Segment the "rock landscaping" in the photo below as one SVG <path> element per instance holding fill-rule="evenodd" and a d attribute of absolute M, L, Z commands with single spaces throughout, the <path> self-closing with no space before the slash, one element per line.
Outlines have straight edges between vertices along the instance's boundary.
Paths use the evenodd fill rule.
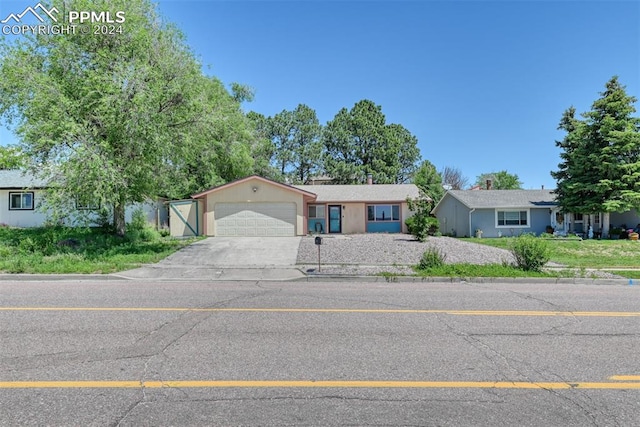
<path fill-rule="evenodd" d="M 321 258 L 324 273 L 355 274 L 371 275 L 386 272 L 397 274 L 413 274 L 412 266 L 416 265 L 427 248 L 431 247 L 440 251 L 445 257 L 445 263 L 493 264 L 514 261 L 512 254 L 506 250 L 477 244 L 448 237 L 429 237 L 426 242 L 419 242 L 409 235 L 401 234 L 359 234 L 357 235 L 322 235 Z M 318 256 L 318 249 L 314 242 L 314 236 L 305 236 L 301 240 L 298 252 L 297 263 L 310 269 L 317 268 Z"/>

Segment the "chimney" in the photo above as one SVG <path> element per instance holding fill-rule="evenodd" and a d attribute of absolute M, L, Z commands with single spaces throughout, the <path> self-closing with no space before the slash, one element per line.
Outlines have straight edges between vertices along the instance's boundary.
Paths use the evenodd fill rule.
<path fill-rule="evenodd" d="M 486 182 L 486 188 L 487 190 L 491 190 L 492 188 L 492 181 L 491 179 L 487 179 Z"/>
<path fill-rule="evenodd" d="M 542 184 L 541 189 L 544 190 L 544 185 L 543 186 Z"/>
<path fill-rule="evenodd" d="M 372 174 L 367 174 L 367 183 L 368 185 L 372 185 L 373 183 L 373 178 Z"/>

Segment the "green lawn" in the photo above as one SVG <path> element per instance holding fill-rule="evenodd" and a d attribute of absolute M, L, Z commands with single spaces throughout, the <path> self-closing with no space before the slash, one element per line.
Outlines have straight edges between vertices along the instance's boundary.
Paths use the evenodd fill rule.
<path fill-rule="evenodd" d="M 498 264 L 481 265 L 471 264 L 446 264 L 441 266 L 428 268 L 423 270 L 416 268 L 415 271 L 418 276 L 433 277 L 458 277 L 460 278 L 483 277 L 566 277 L 565 272 L 551 272 L 553 273 L 542 272 L 524 271 L 515 267 Z"/>
<path fill-rule="evenodd" d="M 640 268 L 640 241 L 622 240 L 572 240 L 550 239 L 548 241 L 551 252 L 550 261 L 564 265 L 571 268 L 592 268 L 596 269 L 611 268 Z M 467 239 L 472 242 L 501 248 L 508 249 L 512 238 L 497 238 Z"/>
<path fill-rule="evenodd" d="M 188 244 L 194 240 L 177 240 L 167 237 L 162 237 L 156 230 L 148 229 L 129 232 L 125 237 L 119 237 L 106 233 L 100 229 L 56 227 L 22 229 L 6 227 L 0 227 L 0 272 L 11 273 L 110 273 L 134 268 L 146 263 L 155 263 Z"/>

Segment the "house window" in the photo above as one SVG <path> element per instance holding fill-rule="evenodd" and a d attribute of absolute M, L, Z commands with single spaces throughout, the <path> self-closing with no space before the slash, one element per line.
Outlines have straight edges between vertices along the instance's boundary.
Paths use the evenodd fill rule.
<path fill-rule="evenodd" d="M 9 192 L 9 210 L 34 210 L 34 192 Z"/>
<path fill-rule="evenodd" d="M 100 204 L 98 201 L 84 200 L 86 199 L 77 198 L 76 201 L 76 209 L 79 210 L 99 210 L 100 208 Z"/>
<path fill-rule="evenodd" d="M 496 227 L 527 227 L 529 224 L 529 210 L 500 210 L 496 212 Z"/>
<path fill-rule="evenodd" d="M 323 219 L 325 216 L 325 206 L 323 205 L 309 205 L 308 208 L 308 218 L 311 219 Z"/>
<path fill-rule="evenodd" d="M 399 205 L 368 205 L 367 208 L 367 217 L 368 221 L 372 222 L 393 221 L 399 221 L 399 211 L 400 213 Z"/>
<path fill-rule="evenodd" d="M 582 223 L 583 221 L 583 214 L 579 213 L 575 213 L 577 214 L 574 214 L 574 222 L 577 223 Z"/>

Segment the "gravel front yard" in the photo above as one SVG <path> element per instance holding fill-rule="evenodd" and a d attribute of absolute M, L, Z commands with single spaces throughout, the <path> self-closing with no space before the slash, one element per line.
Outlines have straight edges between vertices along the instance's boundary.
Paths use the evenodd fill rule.
<path fill-rule="evenodd" d="M 446 256 L 445 263 L 493 264 L 506 262 L 511 263 L 515 261 L 512 254 L 507 250 L 447 237 L 429 237 L 426 242 L 418 242 L 409 235 L 399 234 L 361 234 L 359 235 L 322 235 L 323 241 L 321 248 L 321 273 L 326 274 L 353 275 L 374 275 L 384 272 L 395 274 L 411 275 L 415 273 L 412 268 L 416 265 L 427 248 L 432 247 L 439 250 Z M 313 237 L 307 236 L 302 238 L 298 249 L 297 264 L 308 271 L 317 270 L 318 250 Z M 621 277 L 605 271 L 589 270 L 588 277 L 609 279 Z M 576 277 L 585 277 L 580 275 L 585 273 L 576 270 Z M 562 267 L 550 262 L 551 266 Z"/>
<path fill-rule="evenodd" d="M 399 274 L 408 274 L 412 273 L 410 266 L 416 265 L 427 248 L 432 247 L 441 251 L 446 256 L 445 263 L 461 263 L 486 264 L 508 262 L 513 262 L 513 256 L 507 250 L 481 245 L 447 237 L 429 237 L 426 242 L 417 242 L 411 235 L 397 234 L 362 234 L 358 235 L 323 235 L 323 243 L 321 247 L 321 263 L 330 265 L 321 270 L 327 273 L 356 274 L 374 274 L 384 271 Z M 298 264 L 307 265 L 311 268 L 317 266 L 318 256 L 318 250 L 314 242 L 314 237 L 307 236 L 302 238 L 299 248 L 297 260 Z"/>

